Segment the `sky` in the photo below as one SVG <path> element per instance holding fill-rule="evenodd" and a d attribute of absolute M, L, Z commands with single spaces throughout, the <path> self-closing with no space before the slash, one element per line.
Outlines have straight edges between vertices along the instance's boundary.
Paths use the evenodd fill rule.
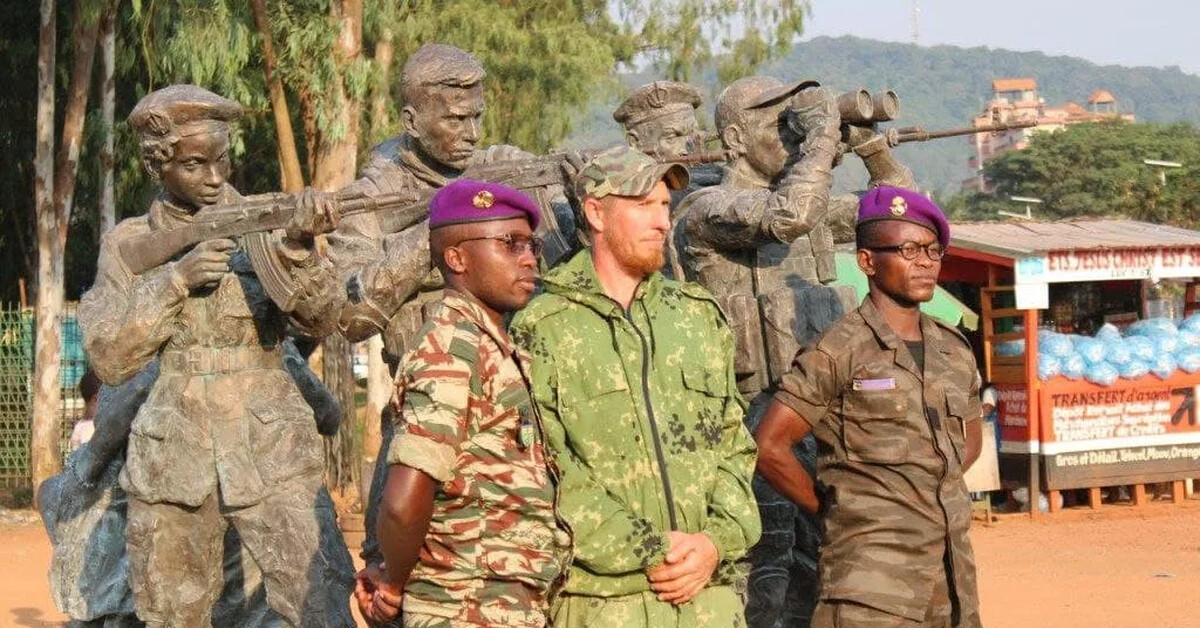
<path fill-rule="evenodd" d="M 1187 0 L 915 0 L 919 8 L 919 45 L 928 46 L 945 44 L 967 47 L 983 46 L 1079 57 L 1101 64 L 1162 67 L 1178 66 L 1185 72 L 1200 75 L 1200 47 L 1196 43 L 1196 26 L 1200 21 L 1200 1 Z M 848 35 L 894 42 L 912 42 L 912 0 L 812 0 L 813 7 L 803 38 Z"/>

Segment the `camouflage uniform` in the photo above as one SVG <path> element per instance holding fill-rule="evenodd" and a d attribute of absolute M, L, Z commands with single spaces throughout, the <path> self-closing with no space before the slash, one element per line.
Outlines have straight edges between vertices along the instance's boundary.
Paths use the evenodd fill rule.
<path fill-rule="evenodd" d="M 385 360 L 393 370 L 400 357 L 415 341 L 429 311 L 441 298 L 442 279 L 439 272 L 431 267 L 428 243 L 429 229 L 426 221 L 399 233 L 384 234 L 376 215 L 365 213 L 342 218 L 336 231 L 328 236 L 331 257 L 346 284 L 349 301 L 341 317 L 341 331 L 351 341 L 363 340 L 378 333 L 382 334 Z M 385 193 L 422 191 L 440 188 L 452 180 L 430 166 L 416 151 L 412 137 L 405 133 L 376 147 L 361 175 L 348 189 L 372 196 Z M 361 556 L 368 564 L 384 561 L 376 536 L 379 499 L 386 481 L 386 457 L 380 454 L 376 459 L 365 515 L 365 536 Z M 471 165 L 504 161 L 530 156 L 519 149 L 509 146 L 496 146 L 475 152 Z M 381 453 L 389 450 L 393 419 L 385 408 L 381 421 Z M 562 207 L 546 208 L 543 202 L 543 211 L 562 211 Z M 559 225 L 566 219 L 560 215 Z"/>
<path fill-rule="evenodd" d="M 207 626 L 221 587 L 222 541 L 227 525 L 233 524 L 263 572 L 270 606 L 292 625 L 320 625 L 326 598 L 309 593 L 322 586 L 327 569 L 319 547 L 320 526 L 315 512 L 323 479 L 323 447 L 313 427 L 312 412 L 284 367 L 281 346 L 289 321 L 304 333 L 319 337 L 331 331 L 343 301 L 334 276 L 325 259 L 312 253 L 293 262 L 292 276 L 303 289 L 294 311 L 284 315 L 265 293 L 243 248 L 233 254 L 228 271 L 215 288 L 189 291 L 169 263 L 134 276 L 118 254 L 121 243 L 130 237 L 186 224 L 204 216 L 204 207 L 195 216 L 162 197 L 153 202 L 147 215 L 123 221 L 103 238 L 95 283 L 80 302 L 79 318 L 92 365 L 105 383 L 119 384 L 160 355 L 161 374 L 134 421 L 120 483 L 130 498 L 128 529 L 131 579 L 140 616 L 152 625 Z M 218 202 L 233 203 L 241 198 L 226 184 Z"/>
<path fill-rule="evenodd" d="M 661 626 L 742 625 L 742 603 L 735 589 L 745 581 L 732 566 L 759 539 L 759 520 L 750 485 L 756 447 L 742 424 L 743 402 L 736 390 L 732 369 L 732 339 L 715 301 L 701 288 L 651 275 L 639 286 L 627 312 L 604 294 L 587 250 L 544 276 L 545 291 L 512 321 L 514 337 L 533 354 L 533 394 L 546 421 L 547 439 L 562 472 L 560 512 L 573 531 L 575 558 L 565 590 L 553 610 L 555 626 Z M 690 602 L 677 607 L 657 600 L 644 572 L 664 562 L 671 530 L 708 534 L 718 550 L 721 563 L 710 586 Z"/>
<path fill-rule="evenodd" d="M 746 423 L 753 432 L 770 402 L 771 394 L 796 352 L 841 317 L 854 300 L 854 289 L 829 287 L 836 278 L 834 235 L 829 223 L 832 214 L 854 216 L 858 199 L 850 195 L 830 196 L 831 175 L 828 163 L 833 157 L 810 147 L 808 140 L 800 148 L 801 157 L 771 186 L 730 170 L 717 186 L 698 189 L 681 203 L 674 218 L 673 238 L 686 276 L 713 292 L 730 320 L 737 346 L 736 363 L 739 390 L 751 401 Z M 747 618 L 751 628 L 769 628 L 781 619 L 786 627 L 806 627 L 816 600 L 816 562 L 821 539 L 817 517 L 803 512 L 756 474 L 754 488 L 763 522 L 763 541 L 752 550 Z M 882 136 L 853 148 L 871 173 L 870 187 L 884 185 L 913 186 L 911 172 L 892 157 Z M 794 448 L 797 458 L 811 471 L 815 471 L 816 443 L 808 437 Z"/>
<path fill-rule="evenodd" d="M 570 536 L 555 515 L 556 489 L 541 430 L 522 368 L 527 360 L 479 306 L 457 292 L 447 289 L 418 336 L 418 342 L 404 357 L 397 376 L 395 404 L 399 407 L 396 435 L 387 452 L 387 464 L 401 464 L 424 472 L 440 483 L 425 543 L 404 590 L 403 609 L 405 626 L 506 626 L 540 628 L 545 625 L 550 595 L 570 559 Z"/>
<path fill-rule="evenodd" d="M 981 417 L 974 357 L 968 342 L 953 328 L 922 313 L 920 322 L 924 341 L 924 370 L 918 369 L 914 356 L 868 300 L 832 327 L 812 346 L 799 354 L 775 397 L 809 422 L 820 445 L 818 476 L 826 538 L 820 559 L 820 602 L 814 615 L 814 626 L 863 625 L 950 626 L 952 602 L 957 626 L 979 626 L 974 560 L 968 536 L 970 505 L 960 466 L 966 451 L 964 421 Z M 873 612 L 875 624 L 852 618 Z"/>

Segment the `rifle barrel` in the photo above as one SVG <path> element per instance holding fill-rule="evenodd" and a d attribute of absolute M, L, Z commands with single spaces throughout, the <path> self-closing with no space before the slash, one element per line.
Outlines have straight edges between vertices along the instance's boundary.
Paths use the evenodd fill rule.
<path fill-rule="evenodd" d="M 1000 132 L 1037 126 L 1037 122 L 1032 119 L 1008 123 L 999 123 L 987 125 L 949 129 L 934 131 L 926 131 L 919 127 L 910 127 L 899 129 L 897 143 L 917 142 L 948 137 L 968 135 L 990 132 Z"/>

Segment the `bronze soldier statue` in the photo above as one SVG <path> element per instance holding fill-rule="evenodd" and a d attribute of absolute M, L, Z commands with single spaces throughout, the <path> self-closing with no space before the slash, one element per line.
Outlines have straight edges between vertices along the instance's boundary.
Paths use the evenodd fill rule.
<path fill-rule="evenodd" d="M 690 84 L 671 81 L 656 81 L 633 90 L 612 115 L 615 121 L 622 126 L 627 143 L 645 154 L 661 159 L 668 159 L 686 156 L 696 151 L 695 143 L 699 127 L 695 112 L 702 102 L 700 90 Z"/>
<path fill-rule="evenodd" d="M 402 121 L 405 132 L 378 145 L 350 191 L 371 195 L 405 191 L 426 191 L 441 188 L 475 167 L 533 157 L 515 147 L 502 145 L 478 150 L 484 103 L 484 68 L 471 54 L 449 45 L 432 44 L 421 47 L 406 61 L 401 73 Z M 335 232 L 329 235 L 330 253 L 346 286 L 347 302 L 339 326 L 350 341 L 363 340 L 377 333 L 382 335 L 386 362 L 393 371 L 428 317 L 426 312 L 442 300 L 442 276 L 430 263 L 428 222 L 423 222 L 398 233 L 386 233 L 375 214 L 344 216 Z M 368 566 L 360 575 L 360 589 L 381 576 L 378 567 L 383 560 L 376 534 L 376 521 L 387 469 L 385 455 L 377 456 L 365 516 L 366 539 L 361 553 Z M 568 208 L 548 201 L 562 192 L 544 190 L 537 196 L 545 219 L 539 232 L 548 242 L 542 257 L 550 262 L 573 249 L 561 238 L 549 237 L 550 224 L 561 235 L 573 232 Z M 394 432 L 390 407 L 381 418 L 383 440 L 380 452 L 388 452 Z"/>
<path fill-rule="evenodd" d="M 833 93 L 811 81 L 786 85 L 773 78 L 758 76 L 735 81 L 719 96 L 714 120 L 728 159 L 721 184 L 691 193 L 677 209 L 674 239 L 683 236 L 682 265 L 687 277 L 707 287 L 723 306 L 738 345 L 735 361 L 739 390 L 752 403 L 745 420 L 753 431 L 776 385 L 800 347 L 842 316 L 844 300 L 827 284 L 836 279 L 833 235 L 827 223 L 833 169 L 848 144 L 865 158 L 874 185 L 890 181 L 911 181 L 911 174 L 891 158 L 886 141 L 868 128 L 844 128 Z M 749 627 L 807 626 L 816 598 L 816 562 L 820 531 L 814 514 L 800 511 L 756 475 L 755 490 L 763 523 L 763 539 L 749 554 L 752 565 L 747 613 Z M 795 452 L 810 468 L 815 464 L 815 444 L 808 438 Z"/>
<path fill-rule="evenodd" d="M 149 94 L 136 105 L 128 120 L 139 136 L 145 166 L 164 186 L 146 215 L 121 222 L 103 239 L 95 283 L 80 302 L 79 318 L 92 364 L 105 384 L 121 384 L 158 356 L 161 372 L 133 422 L 120 482 L 129 499 L 127 528 L 131 581 L 138 615 L 150 626 L 207 627 L 222 586 L 222 542 L 227 526 L 233 526 L 264 575 L 267 602 L 288 626 L 324 625 L 327 597 L 312 593 L 326 586 L 317 507 L 323 479 L 323 450 L 310 407 L 284 367 L 282 346 L 289 323 L 305 335 L 319 338 L 333 330 L 345 298 L 331 266 L 313 247 L 313 235 L 330 230 L 336 217 L 311 202 L 295 213 L 285 232 L 249 234 L 240 243 L 228 239 L 204 241 L 174 260 L 134 275 L 120 256 L 121 242 L 138 235 L 205 220 L 205 208 L 241 198 L 229 184 L 229 125 L 242 113 L 238 104 L 196 86 L 174 85 Z M 303 287 L 286 312 L 268 298 L 244 251 L 250 238 L 278 253 L 295 285 Z"/>
<path fill-rule="evenodd" d="M 118 482 L 132 423 L 159 375 L 158 360 L 154 360 L 133 377 L 117 387 L 101 386 L 93 438 L 70 455 L 63 472 L 44 483 L 38 490 L 38 508 L 52 542 L 51 591 L 57 607 L 73 618 L 72 626 L 103 628 L 135 628 L 145 625 L 135 617 L 126 548 L 127 497 Z M 240 537 L 232 526 L 224 535 L 224 587 L 212 613 L 212 625 L 216 628 L 250 628 L 281 623 L 279 616 L 267 605 L 261 572 L 254 560 L 243 551 Z M 321 550 L 327 574 L 319 593 L 327 597 L 325 626 L 349 627 L 355 624 L 345 600 L 351 595 L 354 569 L 327 488 L 321 487 L 316 508 L 321 530 Z M 284 364 L 313 411 L 318 433 L 328 436 L 336 433 L 343 416 L 339 402 L 316 376 L 296 342 L 289 338 L 284 345 Z"/>
<path fill-rule="evenodd" d="M 634 89 L 613 114 L 613 118 L 622 126 L 628 145 L 662 161 L 685 158 L 701 152 L 699 128 L 696 111 L 702 102 L 700 90 L 690 84 L 671 81 L 656 81 Z M 689 167 L 689 184 L 686 189 L 671 192 L 672 219 L 676 216 L 675 209 L 686 196 L 701 188 L 719 184 L 723 168 L 718 163 L 700 163 Z M 671 279 L 684 280 L 684 272 L 679 263 L 679 250 L 684 246 L 682 230 L 673 230 L 666 244 L 664 275 Z"/>

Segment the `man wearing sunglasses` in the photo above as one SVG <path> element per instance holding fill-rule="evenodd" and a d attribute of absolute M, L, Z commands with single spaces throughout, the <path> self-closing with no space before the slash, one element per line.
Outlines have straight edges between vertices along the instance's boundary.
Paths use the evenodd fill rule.
<path fill-rule="evenodd" d="M 445 279 L 445 290 L 399 365 L 394 399 L 395 435 L 385 455 L 389 465 L 381 502 L 377 535 L 385 562 L 380 578 L 364 580 L 356 595 L 361 610 L 371 621 L 391 621 L 403 609 L 405 627 L 502 626 L 541 628 L 547 624 L 548 601 L 569 560 L 570 536 L 556 518 L 555 470 L 547 457 L 540 419 L 531 401 L 527 373 L 529 358 L 513 344 L 504 329 L 503 316 L 524 306 L 534 293 L 541 240 L 533 234 L 539 222 L 538 206 L 528 195 L 501 185 L 460 179 L 442 188 L 430 202 L 429 246 L 434 264 Z"/>
<path fill-rule="evenodd" d="M 574 177 L 577 223 L 586 226 L 588 247 L 545 275 L 545 291 L 513 320 L 513 337 L 533 355 L 532 393 L 545 421 L 547 440 L 560 470 L 560 513 L 573 532 L 574 560 L 564 590 L 551 609 L 555 628 L 744 626 L 742 603 L 735 586 L 745 581 L 734 565 L 759 538 L 759 520 L 750 485 L 755 449 L 742 420 L 744 403 L 737 390 L 732 367 L 733 339 L 714 299 L 699 286 L 663 279 L 662 272 L 671 190 L 687 186 L 687 171 L 680 165 L 661 164 L 632 148 L 618 147 L 596 154 Z"/>
<path fill-rule="evenodd" d="M 858 265 L 868 277 L 869 291 L 861 306 L 837 322 L 814 344 L 798 352 L 755 435 L 760 448 L 758 470 L 779 492 L 808 509 L 820 508 L 827 534 L 820 559 L 820 594 L 811 625 L 815 628 L 843 626 L 979 627 L 974 560 L 968 536 L 970 504 L 962 475 L 979 454 L 981 443 L 980 410 L 975 359 L 967 341 L 956 329 L 920 312 L 919 304 L 931 300 L 950 233 L 945 216 L 931 200 L 903 188 L 878 187 L 861 198 L 856 228 Z M 816 482 L 791 453 L 791 446 L 811 432 L 820 445 Z"/>

